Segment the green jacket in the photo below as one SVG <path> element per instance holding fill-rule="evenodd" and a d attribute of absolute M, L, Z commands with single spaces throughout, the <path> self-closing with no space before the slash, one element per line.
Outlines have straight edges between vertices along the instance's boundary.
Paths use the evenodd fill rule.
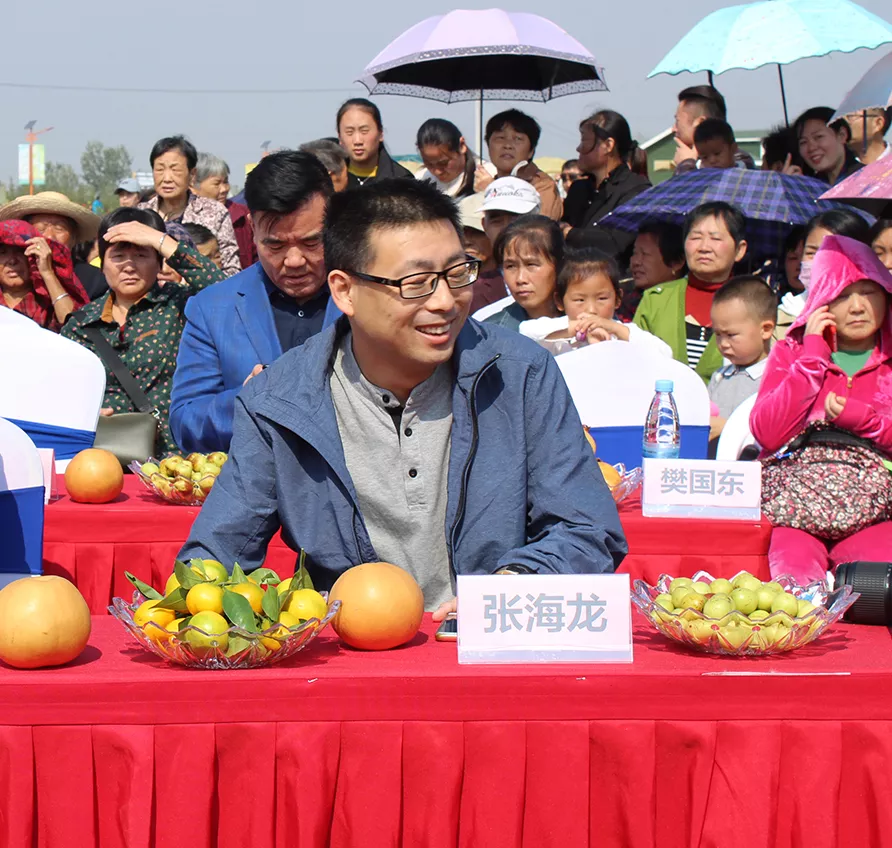
<path fill-rule="evenodd" d="M 639 327 L 657 336 L 669 345 L 672 350 L 674 359 L 688 365 L 685 326 L 685 298 L 687 286 L 687 277 L 670 282 L 658 285 L 646 290 L 636 311 L 633 321 Z M 713 336 L 709 341 L 695 371 L 708 384 L 712 373 L 722 365 L 723 359 Z"/>

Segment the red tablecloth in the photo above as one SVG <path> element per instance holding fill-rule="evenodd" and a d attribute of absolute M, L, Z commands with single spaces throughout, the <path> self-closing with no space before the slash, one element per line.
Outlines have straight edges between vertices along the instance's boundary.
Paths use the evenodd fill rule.
<path fill-rule="evenodd" d="M 453 643 L 435 643 L 429 619 L 410 647 L 373 655 L 342 648 L 326 633 L 297 658 L 267 670 L 222 673 L 192 671 L 168 665 L 143 651 L 111 616 L 96 616 L 90 645 L 80 661 L 64 669 L 0 672 L 0 845 L 57 848 L 285 846 L 289 848 L 552 848 L 690 848 L 696 846 L 763 848 L 881 848 L 892 844 L 892 640 L 887 629 L 840 626 L 800 652 L 759 660 L 733 660 L 692 653 L 666 642 L 635 614 L 635 659 L 633 665 L 458 666 Z"/>
<path fill-rule="evenodd" d="M 161 589 L 171 571 L 174 559 L 186 538 L 199 509 L 165 504 L 146 490 L 137 478 L 127 475 L 123 495 L 108 505 L 86 505 L 72 502 L 66 495 L 47 506 L 44 535 L 44 572 L 62 575 L 73 581 L 83 593 L 93 613 L 103 613 L 115 595 L 129 598 L 133 591 L 123 574 L 126 570 Z M 662 572 L 683 576 L 705 568 L 716 576 L 731 576 L 742 569 L 768 580 L 767 553 L 771 529 L 767 522 L 659 519 L 642 517 L 639 501 L 623 504 L 620 513 L 631 551 L 620 569 L 653 583 Z M 266 564 L 283 575 L 292 573 L 296 556 L 277 535 L 270 546 Z M 58 478 L 59 489 L 64 492 L 63 478 Z"/>

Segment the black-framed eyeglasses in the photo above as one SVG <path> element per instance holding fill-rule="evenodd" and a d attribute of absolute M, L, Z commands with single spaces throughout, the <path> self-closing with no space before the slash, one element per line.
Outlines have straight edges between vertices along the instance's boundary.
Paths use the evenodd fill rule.
<path fill-rule="evenodd" d="M 438 272 L 434 271 L 414 273 L 394 280 L 350 270 L 345 272 L 364 281 L 399 288 L 401 297 L 405 299 L 415 299 L 428 296 L 434 292 L 440 279 L 444 279 L 449 289 L 459 289 L 473 284 L 478 278 L 481 264 L 481 260 L 469 259 Z"/>

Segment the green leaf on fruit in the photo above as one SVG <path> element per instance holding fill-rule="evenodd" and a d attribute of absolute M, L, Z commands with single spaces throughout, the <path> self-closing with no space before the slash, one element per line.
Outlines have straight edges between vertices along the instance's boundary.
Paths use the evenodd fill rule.
<path fill-rule="evenodd" d="M 250 573 L 251 578 L 259 585 L 265 584 L 268 585 L 279 585 L 280 579 L 277 573 L 271 569 L 267 568 L 259 568 Z"/>
<path fill-rule="evenodd" d="M 209 574 L 205 568 L 203 559 L 199 558 L 194 558 L 189 561 L 188 565 L 193 572 L 196 572 L 201 581 L 211 581 L 215 578 Z"/>
<path fill-rule="evenodd" d="M 245 573 L 238 563 L 235 563 L 232 569 L 230 580 L 233 583 L 244 583 L 248 582 L 247 577 Z"/>
<path fill-rule="evenodd" d="M 235 635 L 231 635 L 229 639 L 228 647 L 225 655 L 230 658 L 251 647 L 252 643 L 251 641 L 243 637 Z"/>
<path fill-rule="evenodd" d="M 223 611 L 232 624 L 250 633 L 257 633 L 257 627 L 253 611 L 247 598 L 234 592 L 224 590 L 223 597 Z"/>
<path fill-rule="evenodd" d="M 278 591 L 274 585 L 265 591 L 262 600 L 262 608 L 266 616 L 272 621 L 277 621 L 280 610 L 280 597 Z"/>
<path fill-rule="evenodd" d="M 314 585 L 308 571 L 305 566 L 306 552 L 301 549 L 298 568 L 295 574 L 292 578 L 290 585 L 292 589 L 315 589 Z"/>
<path fill-rule="evenodd" d="M 181 587 L 178 587 L 160 601 L 156 606 L 160 608 L 168 609 L 177 612 L 188 612 L 186 601 L 187 590 Z"/>
<path fill-rule="evenodd" d="M 189 566 L 182 562 L 177 560 L 174 567 L 174 572 L 181 587 L 187 590 L 200 583 L 207 582 Z"/>
<path fill-rule="evenodd" d="M 153 600 L 160 600 L 162 597 L 161 593 L 154 589 L 154 588 L 135 577 L 132 573 L 125 571 L 125 576 L 146 599 Z"/>

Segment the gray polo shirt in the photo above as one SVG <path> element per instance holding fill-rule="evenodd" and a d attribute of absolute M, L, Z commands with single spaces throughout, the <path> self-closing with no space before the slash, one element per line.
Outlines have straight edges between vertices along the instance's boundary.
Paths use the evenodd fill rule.
<path fill-rule="evenodd" d="M 728 418 L 731 414 L 741 403 L 752 395 L 758 392 L 760 384 L 767 362 L 767 357 L 749 366 L 739 367 L 729 363 L 714 372 L 708 385 L 708 392 L 710 400 L 718 405 L 720 418 Z"/>
<path fill-rule="evenodd" d="M 445 524 L 452 418 L 453 364 L 440 365 L 431 377 L 413 390 L 403 408 L 390 391 L 371 384 L 362 374 L 352 352 L 351 334 L 345 335 L 336 352 L 329 384 L 348 470 L 357 492 L 360 510 L 378 556 L 411 572 L 423 590 L 426 610 L 432 610 L 455 595 L 448 555 Z"/>

